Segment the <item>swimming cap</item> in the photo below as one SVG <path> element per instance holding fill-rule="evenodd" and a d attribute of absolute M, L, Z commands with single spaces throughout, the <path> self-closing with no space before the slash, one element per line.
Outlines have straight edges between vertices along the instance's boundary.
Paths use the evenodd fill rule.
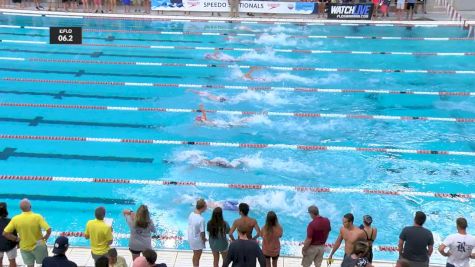
<path fill-rule="evenodd" d="M 195 119 L 195 121 L 202 121 L 202 116 L 196 116 Z"/>

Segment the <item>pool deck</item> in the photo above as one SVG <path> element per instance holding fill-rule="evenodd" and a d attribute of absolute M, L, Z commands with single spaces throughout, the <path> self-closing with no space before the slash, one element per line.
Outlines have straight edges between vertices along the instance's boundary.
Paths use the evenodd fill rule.
<path fill-rule="evenodd" d="M 158 258 L 157 263 L 166 263 L 168 267 L 192 267 L 191 261 L 192 253 L 191 251 L 179 251 L 157 250 Z M 66 254 L 70 260 L 74 261 L 80 267 L 93 267 L 94 263 L 90 253 L 90 249 L 81 247 L 73 247 L 68 250 Z M 278 264 L 279 267 L 296 267 L 300 266 L 301 258 L 299 257 L 280 257 Z M 211 253 L 209 251 L 205 251 L 202 256 L 200 263 L 200 266 L 205 267 L 211 267 L 213 258 Z M 124 257 L 129 265 L 130 267 L 132 260 L 130 252 L 126 249 L 120 248 L 122 249 L 118 249 L 118 254 Z M 375 261 L 373 264 L 377 267 L 394 267 L 396 263 L 384 262 L 379 262 Z M 20 255 L 18 255 L 17 262 L 20 266 L 24 266 Z M 335 261 L 332 266 L 340 266 L 340 261 L 336 260 Z M 48 247 L 51 255 L 52 247 Z M 4 267 L 7 262 L 4 258 Z M 472 261 L 472 266 L 475 266 L 475 262 Z M 430 265 L 439 267 L 443 265 Z M 324 262 L 321 266 L 327 266 Z"/>

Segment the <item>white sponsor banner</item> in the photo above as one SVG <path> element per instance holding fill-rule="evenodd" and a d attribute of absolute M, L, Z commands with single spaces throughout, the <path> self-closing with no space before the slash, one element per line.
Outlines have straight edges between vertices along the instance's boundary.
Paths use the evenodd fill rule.
<path fill-rule="evenodd" d="M 266 13 L 293 14 L 312 14 L 315 8 L 315 3 L 309 2 L 285 2 L 263 1 L 240 1 L 240 5 L 239 12 Z M 152 0 L 152 10 L 158 10 L 189 11 L 220 12 L 228 12 L 230 9 L 229 4 L 227 0 Z"/>

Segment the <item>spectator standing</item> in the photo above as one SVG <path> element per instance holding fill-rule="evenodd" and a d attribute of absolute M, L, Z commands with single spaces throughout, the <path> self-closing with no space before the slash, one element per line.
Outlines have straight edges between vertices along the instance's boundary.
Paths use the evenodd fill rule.
<path fill-rule="evenodd" d="M 128 266 L 124 257 L 120 256 L 118 256 L 117 250 L 114 248 L 110 248 L 112 249 L 109 249 L 107 256 L 108 257 L 109 267 L 128 267 Z"/>
<path fill-rule="evenodd" d="M 337 251 L 340 246 L 342 241 L 345 240 L 345 246 L 344 250 L 345 250 L 344 258 L 348 257 L 352 254 L 354 247 L 353 249 L 354 244 L 358 241 L 365 241 L 366 237 L 365 233 L 360 229 L 354 226 L 353 221 L 354 223 L 354 217 L 352 213 L 348 213 L 343 216 L 342 224 L 343 222 L 343 227 L 340 228 L 340 232 L 336 240 L 328 259 L 331 263 L 333 254 Z"/>
<path fill-rule="evenodd" d="M 371 216 L 370 215 L 367 215 L 363 216 L 363 223 L 360 227 L 364 232 L 366 236 L 366 241 L 368 244 L 368 250 L 367 257 L 370 263 L 372 262 L 373 258 L 373 253 L 372 249 L 373 243 L 376 239 L 377 235 L 377 228 L 371 227 L 372 221 L 373 221 Z"/>
<path fill-rule="evenodd" d="M 138 12 L 142 12 L 141 11 L 140 7 L 143 5 L 143 0 L 133 0 L 132 3 L 133 1 L 134 10 L 136 13 Z"/>
<path fill-rule="evenodd" d="M 228 2 L 230 9 L 230 17 L 233 18 L 239 17 L 239 10 L 240 0 L 228 0 Z"/>
<path fill-rule="evenodd" d="M 283 230 L 281 225 L 279 224 L 277 216 L 274 211 L 269 211 L 267 214 L 266 221 L 264 226 L 261 230 L 261 234 L 263 239 L 263 243 L 262 250 L 266 260 L 266 267 L 277 267 L 278 259 L 280 255 L 280 251 L 281 247 L 280 240 L 283 234 Z"/>
<path fill-rule="evenodd" d="M 47 257 L 43 260 L 42 265 L 44 267 L 77 267 L 77 264 L 69 260 L 68 259 L 65 254 L 69 247 L 69 241 L 67 237 L 61 236 L 55 240 L 54 246 L 52 252 L 55 255 L 51 257 Z"/>
<path fill-rule="evenodd" d="M 144 257 L 149 265 L 151 267 L 167 267 L 167 265 L 163 263 L 159 264 L 156 264 L 157 256 L 156 252 L 150 249 L 148 249 L 143 252 Z"/>
<path fill-rule="evenodd" d="M 355 243 L 352 254 L 349 256 L 344 258 L 343 263 L 342 261 L 341 267 L 374 267 L 371 264 L 369 260 L 366 256 L 368 252 L 369 247 L 367 243 L 363 241 L 359 241 Z"/>
<path fill-rule="evenodd" d="M 90 11 L 89 4 L 89 0 L 82 0 L 83 6 L 83 12 L 88 12 Z"/>
<path fill-rule="evenodd" d="M 152 233 L 156 232 L 154 225 L 150 218 L 150 214 L 147 205 L 141 205 L 137 210 L 136 214 L 131 210 L 124 210 L 123 213 L 125 217 L 130 230 L 129 249 L 132 254 L 133 261 L 145 250 L 148 249 L 152 249 Z"/>
<path fill-rule="evenodd" d="M 470 258 L 472 250 L 475 248 L 475 237 L 467 233 L 466 228 L 468 227 L 467 220 L 461 217 L 456 220 L 457 233 L 448 236 L 439 247 L 438 249 L 441 255 L 448 257 L 446 267 L 470 267 Z M 445 248 L 449 248 L 447 252 L 445 252 Z"/>
<path fill-rule="evenodd" d="M 406 10 L 407 8 L 406 20 L 413 20 L 413 16 L 415 8 L 416 0 L 407 0 Z"/>
<path fill-rule="evenodd" d="M 255 267 L 257 262 L 256 263 L 256 258 L 259 263 L 260 267 L 265 267 L 266 263 L 265 258 L 258 244 L 255 240 L 249 240 L 248 238 L 249 234 L 245 231 L 249 230 L 246 226 L 241 224 L 237 227 L 238 235 L 238 240 L 233 241 L 230 245 L 228 253 L 226 258 L 223 263 L 222 267 L 228 267 L 231 262 L 233 267 Z"/>
<path fill-rule="evenodd" d="M 434 241 L 432 233 L 427 229 L 422 226 L 426 220 L 426 215 L 421 211 L 417 211 L 415 215 L 414 221 L 414 225 L 412 226 L 405 227 L 400 234 L 398 248 L 400 257 L 405 259 L 409 261 L 411 267 L 429 267 L 429 259 L 433 251 L 433 247 Z"/>
<path fill-rule="evenodd" d="M 31 210 L 31 202 L 27 199 L 23 199 L 20 203 L 21 214 L 13 217 L 3 231 L 4 237 L 12 241 L 19 241 L 20 249 L 24 264 L 29 267 L 33 267 L 36 261 L 37 264 L 42 264 L 43 261 L 48 255 L 46 243 L 51 233 L 51 228 L 40 214 L 33 213 Z M 45 235 L 42 234 L 42 229 L 46 231 Z M 19 236 L 13 235 L 15 231 Z"/>
<path fill-rule="evenodd" d="M 219 267 L 219 255 L 222 254 L 223 262 L 226 257 L 228 249 L 228 242 L 227 235 L 230 231 L 230 227 L 228 223 L 223 219 L 223 215 L 222 208 L 216 207 L 213 211 L 211 219 L 207 224 L 207 230 L 209 234 L 209 242 L 210 246 L 213 256 L 213 267 Z"/>
<path fill-rule="evenodd" d="M 17 243 L 4 237 L 2 234 L 0 237 L 0 266 L 3 262 L 3 255 L 5 254 L 8 259 L 9 263 L 9 267 L 16 267 Z M 12 220 L 8 218 L 8 214 L 7 205 L 5 202 L 0 202 L 0 232 L 3 233 L 4 229 L 9 223 Z M 16 232 L 13 232 L 13 234 L 16 240 Z"/>
<path fill-rule="evenodd" d="M 319 215 L 319 209 L 314 204 L 308 208 L 308 212 L 312 220 L 307 227 L 307 236 L 304 242 L 302 250 L 302 256 L 303 254 L 302 263 L 302 267 L 309 267 L 313 262 L 316 267 L 320 267 L 322 262 L 325 248 L 325 244 L 328 238 L 329 233 L 331 229 L 330 221 L 326 218 Z"/>
<path fill-rule="evenodd" d="M 94 261 L 96 261 L 100 258 L 107 255 L 113 240 L 112 231 L 111 226 L 105 223 L 104 220 L 106 212 L 104 207 L 98 207 L 95 211 L 95 219 L 87 222 L 86 227 L 85 234 L 85 238 L 90 240 L 91 252 Z"/>
<path fill-rule="evenodd" d="M 95 13 L 98 13 L 100 9 L 101 14 L 102 13 L 104 13 L 102 5 L 102 0 L 93 0 L 94 4 Z"/>
<path fill-rule="evenodd" d="M 250 239 L 256 240 L 260 235 L 260 230 L 256 220 L 253 218 L 248 217 L 249 209 L 249 205 L 245 203 L 240 203 L 238 209 L 239 207 L 239 213 L 241 217 L 241 218 L 237 219 L 234 221 L 229 233 L 230 237 L 230 238 L 233 242 L 235 240 L 233 234 L 236 229 L 240 226 L 242 226 L 247 230 L 245 231 L 249 240 Z M 256 232 L 256 236 L 252 237 L 252 234 L 253 228 Z"/>
<path fill-rule="evenodd" d="M 382 18 L 387 17 L 389 16 L 389 12 L 390 0 L 381 0 L 380 7 L 381 12 L 381 16 Z"/>
<path fill-rule="evenodd" d="M 397 7 L 397 13 L 398 21 L 400 21 L 402 16 L 403 11 L 404 13 L 405 7 L 405 0 L 397 0 L 396 9 Z"/>
<path fill-rule="evenodd" d="M 193 255 L 192 259 L 193 267 L 199 267 L 199 262 L 201 257 L 202 251 L 205 247 L 205 242 L 207 241 L 205 235 L 205 221 L 202 215 L 201 215 L 207 208 L 206 202 L 202 199 L 199 199 L 196 204 L 195 211 L 191 212 L 188 218 L 188 240 L 190 247 L 193 251 Z"/>

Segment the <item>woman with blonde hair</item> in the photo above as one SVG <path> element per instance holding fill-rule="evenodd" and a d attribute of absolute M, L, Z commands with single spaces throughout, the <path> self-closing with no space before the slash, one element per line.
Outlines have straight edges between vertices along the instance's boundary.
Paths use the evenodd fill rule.
<path fill-rule="evenodd" d="M 124 210 L 123 213 L 125 217 L 130 229 L 129 250 L 131 251 L 133 260 L 140 256 L 143 251 L 148 249 L 152 249 L 152 245 L 151 241 L 152 233 L 157 232 L 152 221 L 150 218 L 150 214 L 147 205 L 141 205 L 137 210 L 136 214 L 131 210 Z"/>

